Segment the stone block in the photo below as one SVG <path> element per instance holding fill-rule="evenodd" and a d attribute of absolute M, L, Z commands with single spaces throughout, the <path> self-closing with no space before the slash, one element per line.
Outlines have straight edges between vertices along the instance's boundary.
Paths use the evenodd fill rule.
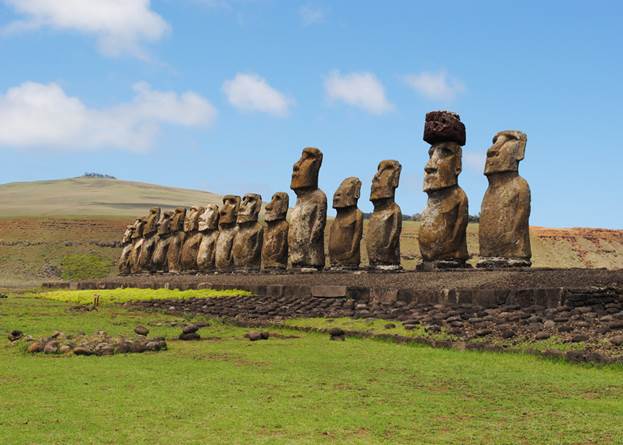
<path fill-rule="evenodd" d="M 311 286 L 311 293 L 312 297 L 321 298 L 343 298 L 348 296 L 347 290 L 346 286 L 322 285 L 318 286 Z"/>
<path fill-rule="evenodd" d="M 398 299 L 398 289 L 394 288 L 388 288 L 376 287 L 370 289 L 370 300 L 372 303 L 383 304 L 391 304 L 395 303 Z"/>

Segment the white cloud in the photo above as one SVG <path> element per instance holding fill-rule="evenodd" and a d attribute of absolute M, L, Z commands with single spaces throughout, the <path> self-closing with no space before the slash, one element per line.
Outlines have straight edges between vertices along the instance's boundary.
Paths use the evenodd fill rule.
<path fill-rule="evenodd" d="M 325 90 L 328 97 L 332 100 L 342 101 L 350 105 L 361 108 L 373 114 L 381 114 L 391 110 L 394 106 L 386 99 L 384 88 L 378 79 L 371 73 L 366 72 L 345 74 L 341 75 L 338 71 L 334 71 L 329 75 L 325 81 Z"/>
<path fill-rule="evenodd" d="M 463 84 L 459 81 L 449 77 L 445 71 L 440 71 L 436 73 L 424 72 L 417 74 L 411 74 L 404 77 L 409 86 L 428 99 L 435 101 L 451 101 L 455 99 L 458 94 L 462 93 L 465 89 Z"/>
<path fill-rule="evenodd" d="M 269 85 L 266 80 L 254 74 L 237 73 L 233 79 L 224 81 L 223 90 L 226 95 L 228 100 L 232 105 L 240 110 L 247 111 L 258 111 L 280 116 L 286 116 L 292 101 L 283 94 Z"/>
<path fill-rule="evenodd" d="M 135 56 L 145 58 L 142 43 L 158 41 L 170 28 L 164 19 L 151 9 L 149 0 L 2 0 L 14 8 L 17 13 L 26 17 L 22 20 L 11 23 L 4 27 L 3 33 L 25 31 L 44 27 L 81 32 L 96 36 L 99 48 L 106 54 L 114 56 L 128 53 Z"/>
<path fill-rule="evenodd" d="M 26 82 L 7 91 L 0 99 L 0 146 L 26 148 L 30 147 L 81 150 L 93 150 L 107 148 L 145 150 L 150 148 L 158 135 L 161 123 L 188 126 L 204 126 L 210 124 L 216 116 L 216 110 L 204 97 L 192 92 L 180 93 L 155 91 L 145 82 L 134 85 L 135 96 L 132 101 L 103 109 L 89 108 L 78 98 L 67 95 L 59 85 L 54 83 L 46 84 Z"/>
<path fill-rule="evenodd" d="M 299 15 L 304 25 L 308 26 L 324 22 L 325 18 L 325 13 L 322 9 L 308 5 L 304 5 L 299 8 Z"/>

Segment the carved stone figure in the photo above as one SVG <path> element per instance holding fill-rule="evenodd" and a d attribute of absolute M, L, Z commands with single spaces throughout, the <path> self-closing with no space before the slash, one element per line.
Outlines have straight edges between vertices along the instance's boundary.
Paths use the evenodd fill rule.
<path fill-rule="evenodd" d="M 271 202 L 266 205 L 264 217 L 265 223 L 261 257 L 263 271 L 278 271 L 287 269 L 288 255 L 288 234 L 289 224 L 286 218 L 289 205 L 289 197 L 287 193 L 283 192 L 277 192 L 272 197 Z"/>
<path fill-rule="evenodd" d="M 185 208 L 177 207 L 174 212 L 171 223 L 171 230 L 172 234 L 169 243 L 167 255 L 167 265 L 169 273 L 178 273 L 182 270 L 180 260 L 182 247 L 185 240 L 186 234 L 184 230 L 184 226 L 187 212 Z"/>
<path fill-rule="evenodd" d="M 466 230 L 468 222 L 468 200 L 466 194 L 458 185 L 458 176 L 462 169 L 462 147 L 465 143 L 465 128 L 458 114 L 446 111 L 429 112 L 426 116 L 424 140 L 432 145 L 429 150 L 429 160 L 426 164 L 423 189 L 428 195 L 428 201 L 422 215 L 418 238 L 423 262 L 420 268 L 426 270 L 445 268 L 465 267 L 468 256 L 466 240 Z"/>
<path fill-rule="evenodd" d="M 222 201 L 223 203 L 219 212 L 219 235 L 216 243 L 215 262 L 215 267 L 218 272 L 231 272 L 233 267 L 232 249 L 235 236 L 237 229 L 237 216 L 240 204 L 240 197 L 235 195 L 225 195 Z"/>
<path fill-rule="evenodd" d="M 363 214 L 357 207 L 358 200 L 360 196 L 361 182 L 357 177 L 350 177 L 343 180 L 333 197 L 333 207 L 337 212 L 336 217 L 331 224 L 329 231 L 329 246 L 328 246 L 331 268 L 334 270 L 354 270 L 359 268 L 360 262 L 360 244 L 363 233 Z"/>
<path fill-rule="evenodd" d="M 199 218 L 198 230 L 201 235 L 201 240 L 198 251 L 197 258 L 197 266 L 200 272 L 213 272 L 215 268 L 215 260 L 216 244 L 219 234 L 218 226 L 219 216 L 219 209 L 217 205 L 213 204 L 208 204 Z"/>
<path fill-rule="evenodd" d="M 180 262 L 182 271 L 189 272 L 196 272 L 198 268 L 197 263 L 197 257 L 200 244 L 202 240 L 202 235 L 199 231 L 199 220 L 200 216 L 206 209 L 202 207 L 195 207 L 193 206 L 187 214 L 184 224 L 185 239 L 180 256 Z"/>
<path fill-rule="evenodd" d="M 173 213 L 169 211 L 165 211 L 162 215 L 160 220 L 158 223 L 157 233 L 158 239 L 155 250 L 152 256 L 152 270 L 162 272 L 168 272 L 168 261 L 167 263 L 168 250 L 171 239 L 171 224 Z"/>
<path fill-rule="evenodd" d="M 233 244 L 232 250 L 232 254 L 235 271 L 242 272 L 256 272 L 260 270 L 261 262 L 261 252 L 263 237 L 263 226 L 257 221 L 262 204 L 262 198 L 259 194 L 249 193 L 244 195 L 237 216 L 237 223 L 238 225 Z"/>
<path fill-rule="evenodd" d="M 141 273 L 140 262 L 140 256 L 141 250 L 145 240 L 143 237 L 143 233 L 145 224 L 145 220 L 141 218 L 137 218 L 134 224 L 134 230 L 132 236 L 132 249 L 130 259 L 130 267 L 131 273 Z"/>
<path fill-rule="evenodd" d="M 381 271 L 393 271 L 401 269 L 400 260 L 400 236 L 402 228 L 402 215 L 400 207 L 395 202 L 395 191 L 399 184 L 401 165 L 397 160 L 384 160 L 379 163 L 375 176 L 372 181 L 370 200 L 374 206 L 374 210 L 369 220 L 366 238 L 366 244 L 370 269 Z"/>
<path fill-rule="evenodd" d="M 292 268 L 304 270 L 318 270 L 324 268 L 325 261 L 324 244 L 324 231 L 326 223 L 327 201 L 326 196 L 322 190 L 318 189 L 318 174 L 322 163 L 323 155 L 319 149 L 310 147 L 303 149 L 301 157 L 294 165 L 291 181 L 291 189 L 297 194 L 297 202 L 291 214 L 288 238 L 289 261 Z"/>
<path fill-rule="evenodd" d="M 118 268 L 119 274 L 123 275 L 127 275 L 131 272 L 130 267 L 130 260 L 132 249 L 132 237 L 134 230 L 134 225 L 127 225 L 122 240 L 122 252 L 119 259 L 118 264 Z"/>
<path fill-rule="evenodd" d="M 489 185 L 482 202 L 479 228 L 480 260 L 477 267 L 529 267 L 531 263 L 531 248 L 529 234 L 529 220 L 531 205 L 530 189 L 527 182 L 518 173 L 519 162 L 524 159 L 527 135 L 519 131 L 500 131 L 493 137 L 493 144 L 488 150 L 484 173 L 489 181 Z"/>
<path fill-rule="evenodd" d="M 150 209 L 150 214 L 145 218 L 146 222 L 144 227 L 143 236 L 145 240 L 143 243 L 139 257 L 139 269 L 144 272 L 152 271 L 152 257 L 155 250 L 158 239 L 157 232 L 158 221 L 160 220 L 161 210 L 160 208 L 155 207 Z"/>

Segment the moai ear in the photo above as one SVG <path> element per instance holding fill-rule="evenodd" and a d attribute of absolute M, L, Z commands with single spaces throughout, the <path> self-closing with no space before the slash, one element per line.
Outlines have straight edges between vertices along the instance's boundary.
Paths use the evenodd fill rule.
<path fill-rule="evenodd" d="M 398 189 L 401 172 L 402 167 L 397 161 L 395 166 L 394 169 L 394 173 L 392 176 L 392 187 L 397 188 Z"/>
<path fill-rule="evenodd" d="M 521 134 L 517 142 L 518 144 L 516 153 L 516 157 L 517 161 L 520 161 L 524 159 L 525 155 L 525 150 L 527 142 L 527 135 L 524 133 L 516 132 Z"/>
<path fill-rule="evenodd" d="M 458 176 L 462 171 L 462 149 L 463 148 L 459 147 L 456 153 L 456 159 L 455 174 Z"/>

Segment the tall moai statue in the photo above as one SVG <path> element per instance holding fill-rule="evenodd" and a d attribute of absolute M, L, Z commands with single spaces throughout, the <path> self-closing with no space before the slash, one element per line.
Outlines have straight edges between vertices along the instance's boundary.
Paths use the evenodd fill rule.
<path fill-rule="evenodd" d="M 186 232 L 185 234 L 184 227 L 187 217 L 187 213 L 190 214 L 184 207 L 177 207 L 174 212 L 171 223 L 171 237 L 168 248 L 167 257 L 167 267 L 169 273 L 178 273 L 182 270 L 180 260 L 182 247 L 185 240 Z"/>
<path fill-rule="evenodd" d="M 384 160 L 379 163 L 375 176 L 372 181 L 370 200 L 375 207 L 368 223 L 366 238 L 366 245 L 370 269 L 380 271 L 392 271 L 401 270 L 400 245 L 400 238 L 402 227 L 402 215 L 400 207 L 395 202 L 395 191 L 398 186 L 401 172 L 401 164 L 395 160 Z"/>
<path fill-rule="evenodd" d="M 122 252 L 118 261 L 118 270 L 120 275 L 126 275 L 130 273 L 130 260 L 132 249 L 132 237 L 134 230 L 134 225 L 127 225 L 122 240 Z"/>
<path fill-rule="evenodd" d="M 424 184 L 424 192 L 428 194 L 427 204 L 422 214 L 418 238 L 423 261 L 419 268 L 426 270 L 466 267 L 468 256 L 466 240 L 466 232 L 468 221 L 468 200 L 465 193 L 458 184 L 458 177 L 462 169 L 462 147 L 465 143 L 465 127 L 458 114 L 446 111 L 427 112 L 423 139 L 430 144 L 429 159 L 425 167 Z"/>
<path fill-rule="evenodd" d="M 531 249 L 529 233 L 529 219 L 531 207 L 531 196 L 528 182 L 518 174 L 519 162 L 524 159 L 527 140 L 527 135 L 519 131 L 500 131 L 494 137 L 492 146 L 488 149 L 484 173 L 487 177 L 489 185 L 482 201 L 479 229 L 480 260 L 476 266 L 485 268 L 506 267 L 531 267 Z"/>
<path fill-rule="evenodd" d="M 130 259 L 130 269 L 131 273 L 135 274 L 141 272 L 140 261 L 140 255 L 142 247 L 145 241 L 143 234 L 144 229 L 145 225 L 145 220 L 142 218 L 137 218 L 134 224 L 134 230 L 132 236 L 132 249 Z"/>
<path fill-rule="evenodd" d="M 201 236 L 201 240 L 197 255 L 197 266 L 199 271 L 205 273 L 215 271 L 215 260 L 216 244 L 219 234 L 218 226 L 219 216 L 219 209 L 217 205 L 213 204 L 208 204 L 199 218 L 198 230 Z"/>
<path fill-rule="evenodd" d="M 237 216 L 241 200 L 239 196 L 233 195 L 225 195 L 222 200 L 222 205 L 219 212 L 219 235 L 216 243 L 215 262 L 215 267 L 218 272 L 231 272 L 233 267 L 232 249 L 235 236 L 237 229 Z"/>
<path fill-rule="evenodd" d="M 155 250 L 158 239 L 157 233 L 157 229 L 161 214 L 161 208 L 155 207 L 150 209 L 150 211 L 147 217 L 143 232 L 143 236 L 145 239 L 139 257 L 139 268 L 144 272 L 152 271 L 152 257 Z"/>
<path fill-rule="evenodd" d="M 182 271 L 187 272 L 196 272 L 198 268 L 197 263 L 197 258 L 199 247 L 203 237 L 199 230 L 199 218 L 206 208 L 193 206 L 187 214 L 184 224 L 185 239 L 180 256 L 180 262 Z"/>
<path fill-rule="evenodd" d="M 271 201 L 265 207 L 264 219 L 265 223 L 261 256 L 262 266 L 262 270 L 270 272 L 282 271 L 287 268 L 288 258 L 288 238 L 289 224 L 286 218 L 289 205 L 289 197 L 287 193 L 283 192 L 277 192 L 272 197 Z"/>
<path fill-rule="evenodd" d="M 234 266 L 234 270 L 238 272 L 259 272 L 261 265 L 261 253 L 263 237 L 263 226 L 257 221 L 262 204 L 262 199 L 261 195 L 253 193 L 244 194 L 237 216 L 237 230 L 234 238 L 232 250 L 232 255 Z"/>
<path fill-rule="evenodd" d="M 294 165 L 291 180 L 291 189 L 297 194 L 297 202 L 291 213 L 288 241 L 289 261 L 292 268 L 296 270 L 309 271 L 323 269 L 325 264 L 324 239 L 324 231 L 326 223 L 327 201 L 325 193 L 318 188 L 318 176 L 323 157 L 322 152 L 317 148 L 308 147 L 303 149 L 301 157 Z"/>
<path fill-rule="evenodd" d="M 157 233 L 158 239 L 155 250 L 152 256 L 152 270 L 159 272 L 168 272 L 168 263 L 167 261 L 169 245 L 171 241 L 171 225 L 173 213 L 169 211 L 164 211 L 157 225 Z"/>
<path fill-rule="evenodd" d="M 332 270 L 357 270 L 360 265 L 360 245 L 363 233 L 363 213 L 356 207 L 360 196 L 361 182 L 358 177 L 349 177 L 342 182 L 334 194 L 333 199 L 333 207 L 337 212 L 336 217 L 331 224 L 329 230 L 329 257 Z"/>

